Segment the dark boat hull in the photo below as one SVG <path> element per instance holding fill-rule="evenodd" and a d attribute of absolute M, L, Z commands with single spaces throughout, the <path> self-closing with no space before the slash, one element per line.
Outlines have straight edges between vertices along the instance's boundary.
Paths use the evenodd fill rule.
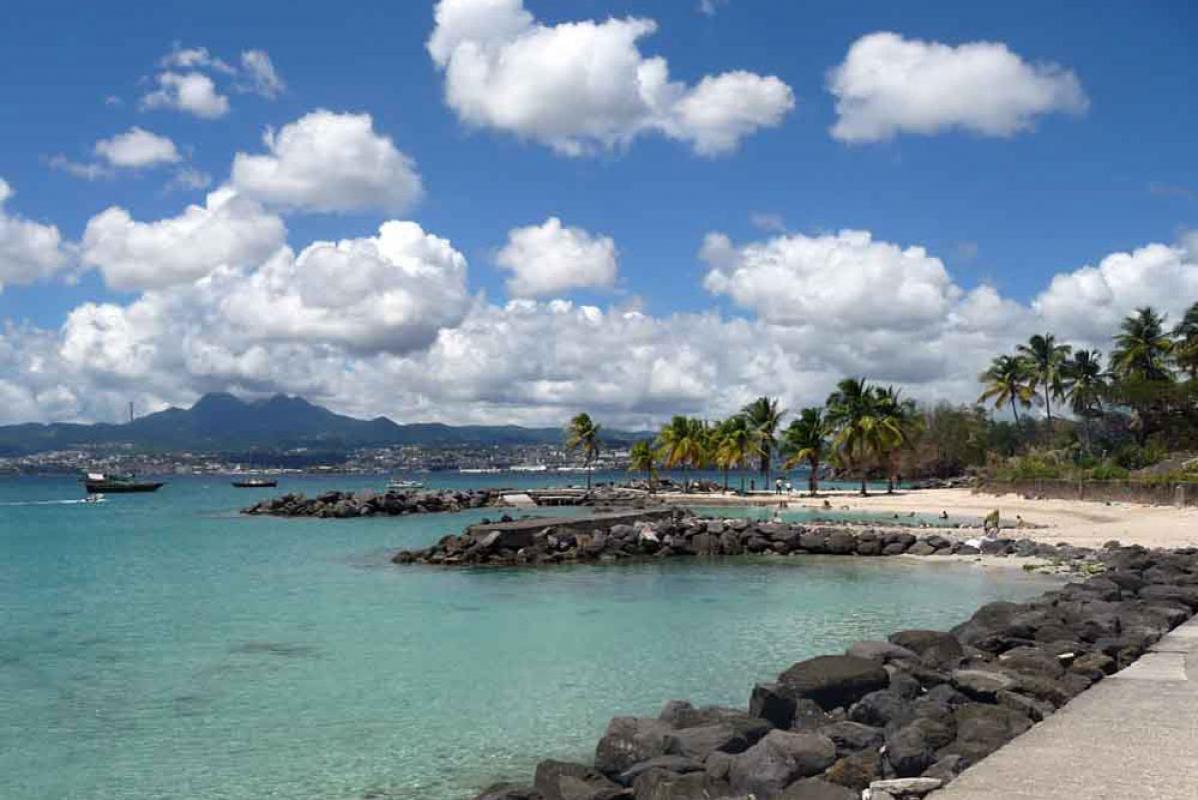
<path fill-rule="evenodd" d="M 86 492 L 92 494 L 138 493 L 155 492 L 165 483 L 160 482 L 116 482 L 84 480 Z"/>
<path fill-rule="evenodd" d="M 231 486 L 238 488 L 272 488 L 277 486 L 277 481 L 234 481 Z"/>

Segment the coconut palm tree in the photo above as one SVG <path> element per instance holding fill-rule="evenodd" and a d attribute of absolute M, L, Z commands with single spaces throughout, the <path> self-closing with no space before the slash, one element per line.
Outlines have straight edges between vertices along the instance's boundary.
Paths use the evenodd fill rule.
<path fill-rule="evenodd" d="M 700 466 L 705 462 L 706 437 L 706 425 L 702 420 L 677 415 L 662 427 L 657 440 L 658 454 L 666 469 L 680 468 L 685 472 L 688 466 Z"/>
<path fill-rule="evenodd" d="M 1019 423 L 1018 406 L 1029 408 L 1036 396 L 1030 381 L 1029 371 L 1025 360 L 1011 355 L 1001 355 L 994 358 L 989 368 L 978 377 L 985 387 L 977 402 L 984 403 L 992 401 L 996 409 L 1000 409 L 1009 404 L 1012 410 L 1017 428 Z"/>
<path fill-rule="evenodd" d="M 1065 390 L 1064 397 L 1069 403 L 1074 414 L 1080 418 L 1085 447 L 1088 453 L 1090 449 L 1089 419 L 1102 414 L 1102 401 L 1109 389 L 1109 385 L 1104 372 L 1099 351 L 1082 349 L 1075 352 L 1065 365 L 1063 371 Z"/>
<path fill-rule="evenodd" d="M 1174 354 L 1178 365 L 1190 375 L 1191 379 L 1198 378 L 1198 303 L 1194 303 L 1186 311 L 1181 322 L 1173 329 L 1172 334 L 1174 338 Z"/>
<path fill-rule="evenodd" d="M 758 439 L 758 450 L 759 468 L 768 489 L 773 451 L 776 445 L 776 435 L 782 419 L 787 412 L 779 407 L 779 400 L 763 396 L 744 406 L 741 413 L 746 416 Z"/>
<path fill-rule="evenodd" d="M 1063 396 L 1062 368 L 1072 349 L 1070 345 L 1056 343 L 1055 336 L 1051 333 L 1033 335 L 1026 344 L 1018 345 L 1017 350 L 1027 363 L 1032 390 L 1042 387 L 1048 425 L 1051 432 L 1052 426 L 1051 400 L 1055 398 L 1059 399 Z"/>
<path fill-rule="evenodd" d="M 890 423 L 880 414 L 878 393 L 863 379 L 847 378 L 839 382 L 836 389 L 827 399 L 828 420 L 835 432 L 833 441 L 846 464 L 859 472 L 862 496 L 868 495 L 867 485 L 868 471 L 872 457 L 878 453 L 893 434 L 889 429 Z"/>
<path fill-rule="evenodd" d="M 809 492 L 812 497 L 817 496 L 818 488 L 819 469 L 827 453 L 829 445 L 828 440 L 829 428 L 822 409 L 814 407 L 802 409 L 799 418 L 792 421 L 782 434 L 780 449 L 786 459 L 785 466 L 788 470 L 806 462 L 809 469 Z"/>
<path fill-rule="evenodd" d="M 882 388 L 878 387 L 874 388 L 876 413 L 879 421 L 877 434 L 874 438 L 880 461 L 886 466 L 888 485 L 887 492 L 893 494 L 896 485 L 898 469 L 898 455 L 903 448 L 909 447 L 921 428 L 922 419 L 913 400 L 900 398 L 901 392 L 891 387 Z"/>
<path fill-rule="evenodd" d="M 566 432 L 566 447 L 569 452 L 582 451 L 587 475 L 587 490 L 591 489 L 591 465 L 600 452 L 601 444 L 599 437 L 601 426 L 593 422 L 589 415 L 585 413 L 579 413 L 569 421 Z"/>
<path fill-rule="evenodd" d="M 744 476 L 743 471 L 760 452 L 760 440 L 749 420 L 744 414 L 737 414 L 720 424 L 715 430 L 714 463 L 724 471 L 724 491 L 728 491 L 728 470 L 735 468 L 741 470 L 740 482 L 742 495 L 744 491 Z"/>
<path fill-rule="evenodd" d="M 1115 336 L 1116 347 L 1111 356 L 1112 371 L 1122 379 L 1133 379 L 1149 381 L 1166 380 L 1170 378 L 1168 358 L 1173 348 L 1173 343 L 1164 332 L 1165 317 L 1146 305 L 1122 321 L 1119 334 Z"/>
<path fill-rule="evenodd" d="M 647 440 L 641 440 L 634 443 L 629 452 L 629 471 L 633 471 L 645 473 L 649 482 L 651 493 L 654 489 L 657 475 L 656 466 L 657 458 L 651 442 Z"/>

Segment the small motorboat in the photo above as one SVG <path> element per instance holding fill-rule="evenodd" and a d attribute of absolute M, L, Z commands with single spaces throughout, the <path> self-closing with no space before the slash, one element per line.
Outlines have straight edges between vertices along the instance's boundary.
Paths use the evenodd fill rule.
<path fill-rule="evenodd" d="M 416 480 L 403 480 L 391 479 L 387 485 L 387 491 L 406 491 L 425 488 L 424 482 Z"/>
<path fill-rule="evenodd" d="M 88 472 L 82 480 L 86 491 L 90 495 L 105 493 L 137 493 L 154 492 L 163 486 L 164 482 L 138 481 L 133 474 L 120 475 Z"/>
<path fill-rule="evenodd" d="M 103 494 L 98 493 L 94 494 L 88 494 L 82 501 L 83 503 L 92 504 L 103 502 L 105 498 Z"/>
<path fill-rule="evenodd" d="M 277 479 L 267 478 L 244 478 L 232 482 L 232 486 L 238 488 L 269 488 L 276 487 L 278 483 Z"/>

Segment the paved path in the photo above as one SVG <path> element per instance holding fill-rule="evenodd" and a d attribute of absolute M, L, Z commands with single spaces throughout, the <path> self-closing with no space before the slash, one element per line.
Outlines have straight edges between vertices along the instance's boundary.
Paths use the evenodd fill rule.
<path fill-rule="evenodd" d="M 1198 797 L 1198 617 L 1169 633 L 1135 664 L 1094 686 L 1049 718 L 961 775 L 944 790 L 928 796 L 934 800 L 1053 800 L 1060 798 L 1095 800 L 1192 800 Z"/>

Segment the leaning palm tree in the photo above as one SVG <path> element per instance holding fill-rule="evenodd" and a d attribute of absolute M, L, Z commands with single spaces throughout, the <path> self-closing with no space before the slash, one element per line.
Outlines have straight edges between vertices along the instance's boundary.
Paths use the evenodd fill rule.
<path fill-rule="evenodd" d="M 1029 372 L 1026 362 L 1017 356 L 1003 355 L 995 357 L 988 369 L 979 376 L 979 380 L 984 384 L 984 390 L 978 399 L 979 403 L 993 402 L 996 409 L 1000 409 L 1009 404 L 1012 410 L 1017 427 L 1019 423 L 1018 407 L 1029 408 L 1037 396 L 1031 384 Z"/>
<path fill-rule="evenodd" d="M 1080 418 L 1086 452 L 1090 451 L 1089 420 L 1102 414 L 1102 401 L 1110 388 L 1104 373 L 1100 351 L 1083 349 L 1075 352 L 1064 367 L 1065 397 L 1069 402 L 1072 412 Z"/>
<path fill-rule="evenodd" d="M 760 440 L 756 431 L 745 414 L 737 414 L 718 426 L 715 442 L 714 463 L 724 471 L 724 491 L 728 491 L 728 472 L 731 468 L 740 470 L 741 494 L 744 492 L 744 470 L 754 458 L 760 455 Z"/>
<path fill-rule="evenodd" d="M 629 471 L 633 471 L 645 473 L 652 493 L 655 487 L 657 458 L 651 442 L 647 440 L 641 440 L 634 443 L 629 452 Z"/>
<path fill-rule="evenodd" d="M 818 492 L 818 475 L 821 464 L 828 451 L 828 424 L 824 417 L 822 409 L 813 407 L 802 409 L 799 418 L 792 421 L 782 434 L 780 449 L 786 460 L 783 465 L 788 469 L 805 463 L 809 469 L 808 483 L 810 496 L 815 497 Z"/>
<path fill-rule="evenodd" d="M 1198 303 L 1194 303 L 1186 311 L 1181 322 L 1173 329 L 1172 334 L 1174 338 L 1174 354 L 1177 364 L 1190 375 L 1191 379 L 1198 378 Z"/>
<path fill-rule="evenodd" d="M 875 454 L 884 434 L 882 423 L 878 414 L 877 395 L 864 379 L 846 378 L 841 381 L 827 400 L 828 420 L 835 432 L 833 441 L 845 463 L 859 472 L 861 486 L 860 493 L 864 496 L 868 494 L 867 482 L 871 456 Z"/>
<path fill-rule="evenodd" d="M 741 413 L 746 416 L 758 440 L 759 462 L 759 470 L 762 474 L 766 487 L 768 488 L 773 451 L 776 444 L 776 435 L 782 419 L 786 411 L 780 408 L 778 399 L 762 396 L 744 406 Z"/>
<path fill-rule="evenodd" d="M 1116 347 L 1111 354 L 1112 372 L 1122 379 L 1128 379 L 1148 381 L 1167 380 L 1170 376 L 1168 365 L 1168 358 L 1173 348 L 1173 344 L 1164 331 L 1165 318 L 1150 307 L 1142 307 L 1122 321 L 1119 335 L 1115 336 Z"/>
<path fill-rule="evenodd" d="M 601 426 L 597 424 L 585 413 L 580 413 L 570 420 L 566 430 L 566 447 L 569 452 L 582 451 L 587 475 L 587 490 L 591 489 L 591 465 L 601 449 L 601 443 L 599 437 Z"/>
<path fill-rule="evenodd" d="M 1059 399 L 1063 396 L 1062 368 L 1072 349 L 1070 345 L 1056 343 L 1055 336 L 1051 333 L 1033 335 L 1026 344 L 1018 345 L 1017 350 L 1027 363 L 1032 389 L 1043 388 L 1043 396 L 1049 430 L 1052 430 L 1052 409 L 1051 402 L 1053 398 Z"/>

